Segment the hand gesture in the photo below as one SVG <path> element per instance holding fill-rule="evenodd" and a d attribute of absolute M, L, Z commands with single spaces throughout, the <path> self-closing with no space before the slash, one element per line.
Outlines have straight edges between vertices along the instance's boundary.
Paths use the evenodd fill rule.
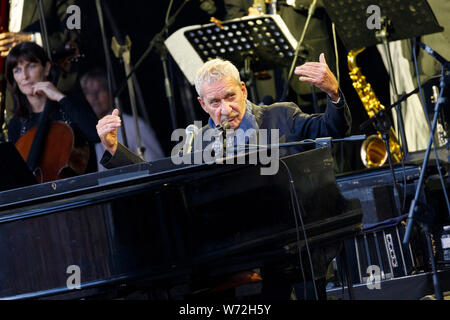
<path fill-rule="evenodd" d="M 337 81 L 334 75 L 329 68 L 327 64 L 323 53 L 321 53 L 319 59 L 320 62 L 307 62 L 300 66 L 296 67 L 294 72 L 296 75 L 300 75 L 299 80 L 309 82 L 313 84 L 324 92 L 328 94 L 332 101 L 337 101 L 339 98 L 339 86 Z"/>
<path fill-rule="evenodd" d="M 43 82 L 39 82 L 33 85 L 33 95 L 44 95 L 49 99 L 55 101 L 59 101 L 66 96 L 58 90 L 51 82 L 47 81 Z"/>
<path fill-rule="evenodd" d="M 118 117 L 119 111 L 118 109 L 114 109 L 111 115 L 107 115 L 98 121 L 98 123 L 96 127 L 98 135 L 101 141 L 105 147 L 108 152 L 112 155 L 116 152 L 118 144 L 117 135 L 117 130 L 121 125 L 121 120 L 119 116 Z"/>

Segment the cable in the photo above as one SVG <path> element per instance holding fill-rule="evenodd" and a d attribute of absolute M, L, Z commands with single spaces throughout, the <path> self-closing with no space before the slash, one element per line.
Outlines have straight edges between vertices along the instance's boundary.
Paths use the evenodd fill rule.
<path fill-rule="evenodd" d="M 286 168 L 289 180 L 291 193 L 294 197 L 296 206 L 294 208 L 294 214 L 297 213 L 299 218 L 302 229 L 308 256 L 308 258 L 310 266 L 312 281 L 314 289 L 315 295 L 316 300 L 320 300 L 318 298 L 317 286 L 316 288 L 314 269 L 313 268 L 312 259 L 308 242 L 306 232 L 303 221 L 299 203 L 299 200 L 295 191 L 295 188 L 293 179 L 290 171 L 286 163 L 282 159 L 278 159 L 285 167 Z M 301 255 L 300 244 L 299 242 L 299 255 Z M 298 233 L 298 226 L 296 223 L 297 231 Z M 306 282 L 304 286 L 305 288 L 306 291 Z"/>
<path fill-rule="evenodd" d="M 398 131 L 399 141 L 401 141 L 401 152 L 400 156 L 403 174 L 403 199 L 400 199 L 401 205 L 400 212 L 401 210 L 401 214 L 405 208 L 406 204 L 406 172 L 404 164 L 404 158 L 405 152 L 404 152 L 407 147 L 406 137 L 404 133 L 404 127 L 403 120 L 399 119 L 403 117 L 402 115 L 401 104 L 398 110 L 398 115 L 396 112 L 396 119 Z M 395 79 L 394 70 L 392 63 L 391 53 L 387 42 L 384 42 L 384 48 L 387 62 L 388 66 L 389 72 L 390 85 L 394 94 L 396 99 L 398 98 L 398 93 Z M 391 165 L 391 169 L 393 173 L 394 184 L 397 188 L 397 179 L 395 173 Z M 400 197 L 400 194 L 397 189 L 398 196 Z"/>
<path fill-rule="evenodd" d="M 340 86 L 340 80 L 339 59 L 339 55 L 337 45 L 337 38 L 336 33 L 335 24 L 336 23 L 332 22 L 332 27 L 333 39 L 335 55 L 336 70 L 336 74 L 338 83 L 339 88 Z M 344 172 L 344 145 L 345 144 L 341 143 L 338 145 L 340 149 L 340 172 Z"/>
<path fill-rule="evenodd" d="M 112 92 L 116 90 L 116 85 L 115 80 L 112 63 L 107 42 L 106 34 L 106 30 L 104 25 L 103 12 L 101 0 L 96 0 L 95 4 L 97 12 L 100 29 L 102 37 L 103 51 L 104 51 L 106 68 L 107 77 L 108 93 L 110 97 L 114 97 Z M 124 146 L 128 147 L 128 141 L 124 123 L 122 123 L 120 130 L 121 130 L 123 141 Z M 122 111 L 122 105 L 120 101 L 119 96 L 116 96 L 114 103 L 116 108 L 118 108 L 121 113 Z"/>
<path fill-rule="evenodd" d="M 304 271 L 302 257 L 300 247 L 300 242 L 299 229 L 298 225 L 297 216 L 294 203 L 294 198 L 293 193 L 295 190 L 293 191 L 291 185 L 289 187 L 290 193 L 291 207 L 292 205 L 294 216 L 296 229 L 297 243 L 297 244 L 299 248 L 299 265 L 301 270 L 303 282 L 306 283 L 306 279 Z M 306 285 L 304 285 L 304 290 L 303 297 L 305 301 L 307 298 L 307 294 Z M 290 184 L 294 183 L 290 180 Z"/>
<path fill-rule="evenodd" d="M 294 55 L 287 78 L 284 84 L 283 89 L 282 95 L 280 99 L 280 102 L 284 101 L 285 97 L 286 99 L 287 92 L 292 75 L 293 75 L 295 66 L 300 52 L 301 46 L 303 43 L 307 28 L 309 25 L 310 20 L 314 12 L 317 0 L 313 0 L 309 7 L 308 14 L 305 24 L 303 28 L 302 33 L 298 42 L 297 41 L 297 46 Z"/>
<path fill-rule="evenodd" d="M 170 12 L 173 5 L 173 0 L 170 0 L 170 2 L 166 13 L 165 20 L 165 24 L 167 25 L 168 23 Z"/>
<path fill-rule="evenodd" d="M 334 46 L 336 62 L 336 71 L 337 79 L 339 87 L 340 87 L 340 80 L 339 63 L 339 57 L 337 45 L 337 40 L 335 27 L 335 23 L 333 21 L 332 25 L 332 29 Z"/>
<path fill-rule="evenodd" d="M 426 109 L 426 105 L 424 97 L 423 90 L 420 78 L 419 70 L 418 65 L 417 54 L 415 49 L 416 47 L 416 43 L 415 39 L 411 39 L 411 43 L 413 55 L 413 59 L 415 68 L 416 76 L 418 84 L 420 100 L 430 130 L 430 134 L 432 141 L 436 164 L 438 171 L 447 207 L 450 213 L 450 208 L 449 201 L 447 193 L 443 176 L 440 167 L 439 160 L 437 152 L 437 147 L 434 139 L 434 135 L 431 132 L 431 124 Z"/>

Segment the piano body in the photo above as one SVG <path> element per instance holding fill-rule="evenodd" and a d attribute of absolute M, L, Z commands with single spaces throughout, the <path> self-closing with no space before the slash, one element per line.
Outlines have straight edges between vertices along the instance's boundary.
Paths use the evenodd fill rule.
<path fill-rule="evenodd" d="M 210 164 L 174 166 L 168 158 L 62 180 L 0 192 L 0 299 L 75 299 L 101 296 L 115 299 L 122 292 L 136 288 L 166 288 L 205 277 L 215 276 L 258 267 L 267 260 L 290 254 L 297 254 L 298 246 L 304 247 L 303 233 L 297 230 L 286 168 L 281 163 L 277 175 L 260 175 L 260 165 L 236 165 Z M 361 231 L 362 212 L 359 200 L 348 200 L 343 197 L 337 186 L 333 168 L 333 159 L 327 148 L 321 148 L 282 158 L 291 171 L 296 193 L 299 199 L 308 240 L 311 246 L 340 241 Z M 74 275 L 73 266 L 79 269 L 80 289 L 74 289 L 70 285 Z"/>

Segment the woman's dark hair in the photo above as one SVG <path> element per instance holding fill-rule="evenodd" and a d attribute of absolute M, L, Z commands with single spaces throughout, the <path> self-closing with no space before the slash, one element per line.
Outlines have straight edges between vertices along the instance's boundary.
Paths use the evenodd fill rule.
<path fill-rule="evenodd" d="M 8 88 L 13 95 L 15 104 L 14 111 L 15 115 L 22 118 L 27 118 L 30 116 L 31 108 L 25 95 L 20 91 L 19 87 L 14 78 L 13 70 L 22 59 L 31 62 L 40 63 L 44 68 L 49 61 L 50 61 L 46 53 L 43 48 L 33 42 L 22 42 L 11 49 L 11 50 L 6 59 L 6 63 L 5 65 Z M 52 76 L 51 70 L 48 79 L 51 80 Z"/>

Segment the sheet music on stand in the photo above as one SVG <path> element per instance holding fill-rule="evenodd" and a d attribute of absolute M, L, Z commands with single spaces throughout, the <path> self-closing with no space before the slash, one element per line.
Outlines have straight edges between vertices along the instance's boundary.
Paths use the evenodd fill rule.
<path fill-rule="evenodd" d="M 269 70 L 278 67 L 289 67 L 297 46 L 297 42 L 290 32 L 282 19 L 279 15 L 266 15 L 254 17 L 245 17 L 222 22 L 222 28 L 213 23 L 204 25 L 195 25 L 181 28 L 168 37 L 165 44 L 174 59 L 188 80 L 193 85 L 196 71 L 208 60 L 218 58 L 229 60 L 239 69 L 244 68 L 245 57 L 252 56 L 252 67 L 253 71 Z"/>
<path fill-rule="evenodd" d="M 443 28 L 439 26 L 437 21 L 428 3 L 424 0 L 323 0 L 324 6 L 327 13 L 331 20 L 335 23 L 337 32 L 347 50 L 354 50 L 359 48 L 373 46 L 382 42 L 376 38 L 377 29 L 369 29 L 367 25 L 367 20 L 374 13 L 367 13 L 367 9 L 372 5 L 377 5 L 380 9 L 380 16 L 388 18 L 390 22 L 390 29 L 388 41 L 403 40 L 443 31 Z"/>

